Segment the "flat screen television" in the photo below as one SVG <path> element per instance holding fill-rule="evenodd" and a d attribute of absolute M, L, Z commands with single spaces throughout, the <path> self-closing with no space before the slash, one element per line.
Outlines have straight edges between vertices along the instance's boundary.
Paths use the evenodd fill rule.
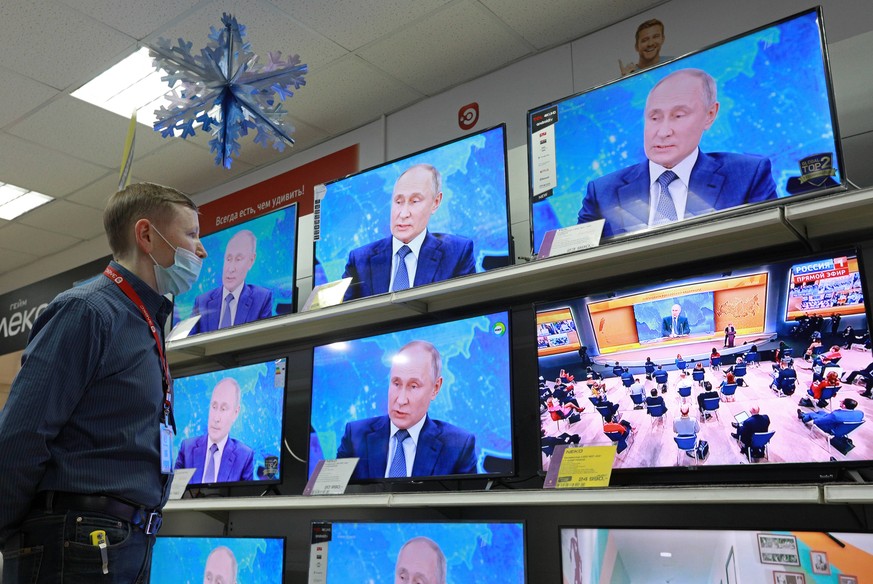
<path fill-rule="evenodd" d="M 840 532 L 705 530 L 683 529 L 607 529 L 564 527 L 561 531 L 561 562 L 563 582 L 579 584 L 591 584 L 637 582 L 668 582 L 672 584 L 726 583 L 799 584 L 832 583 L 837 584 L 859 584 L 870 581 L 873 570 L 873 534 Z"/>
<path fill-rule="evenodd" d="M 151 566 L 152 581 L 157 581 L 163 584 L 188 584 L 194 582 L 234 584 L 238 582 L 249 584 L 283 584 L 284 578 L 285 539 L 276 537 L 161 537 L 156 539 L 152 553 Z"/>
<path fill-rule="evenodd" d="M 175 468 L 196 468 L 188 486 L 202 486 L 219 487 L 252 484 L 275 484 L 281 482 L 282 464 L 283 418 L 286 382 L 286 358 L 273 360 L 174 379 L 174 410 L 177 432 L 174 442 Z"/>
<path fill-rule="evenodd" d="M 528 111 L 529 167 L 533 244 L 538 250 L 547 231 L 604 218 L 603 239 L 630 234 L 698 216 L 801 195 L 818 195 L 844 187 L 845 179 L 821 11 L 815 8 L 652 68 Z M 660 208 L 661 186 L 655 181 L 665 169 L 671 169 L 679 180 L 668 184 L 670 203 Z"/>
<path fill-rule="evenodd" d="M 510 325 L 508 312 L 503 311 L 318 346 L 314 347 L 310 421 L 312 428 L 309 453 L 309 474 L 322 458 L 360 458 L 351 481 L 419 481 L 424 479 L 510 476 L 514 471 L 511 400 Z M 397 442 L 399 430 L 407 430 L 398 449 Z"/>
<path fill-rule="evenodd" d="M 316 193 L 315 256 L 315 285 L 353 277 L 345 299 L 350 300 L 427 284 L 511 264 L 509 228 L 505 125 L 499 125 L 326 184 L 323 193 Z M 402 276 L 398 274 L 397 252 L 406 243 L 412 254 L 405 257 L 406 270 Z"/>
<path fill-rule="evenodd" d="M 871 363 L 868 307 L 862 261 L 855 250 L 840 251 L 738 267 L 723 266 L 715 273 L 677 277 L 669 282 L 640 283 L 616 291 L 536 304 L 537 322 L 562 323 L 565 329 L 578 333 L 578 345 L 539 347 L 538 360 L 543 470 L 548 470 L 557 445 L 617 445 L 612 483 L 659 480 L 687 482 L 772 480 L 790 477 L 827 480 L 839 469 L 871 464 L 873 454 L 865 445 L 873 436 L 873 427 L 866 423 L 852 429 L 847 440 L 827 437 L 816 420 L 838 409 L 847 397 L 856 403 L 848 418 L 873 416 L 873 401 L 865 396 L 864 375 L 850 375 Z M 814 382 L 832 371 L 845 380 L 828 403 L 800 402 Z M 791 358 L 796 380 L 782 392 L 772 385 L 782 358 Z M 682 450 L 675 441 L 674 420 L 681 434 L 696 433 L 697 450 Z M 748 448 L 752 432 L 774 432 L 764 447 Z M 625 430 L 605 427 L 606 415 L 617 411 Z M 650 415 L 648 405 L 657 406 L 662 398 L 667 411 L 661 418 Z M 700 412 L 706 397 L 714 397 L 713 411 Z M 642 384 L 642 396 L 632 396 L 629 385 Z M 745 362 L 745 374 L 735 370 L 738 358 Z M 683 405 L 688 408 L 688 421 L 681 421 Z M 704 395 L 707 382 L 716 394 Z M 744 420 L 757 412 L 758 416 L 745 426 Z M 619 441 L 605 432 L 617 430 Z M 620 378 L 625 369 L 634 379 Z M 737 426 L 746 428 L 739 439 Z"/>
<path fill-rule="evenodd" d="M 191 330 L 190 336 L 294 312 L 296 298 L 295 293 L 297 230 L 298 207 L 296 203 L 264 215 L 201 237 L 201 242 L 208 255 L 204 261 L 199 279 L 191 290 L 175 298 L 174 325 L 197 314 L 200 318 Z M 229 294 L 234 297 L 228 301 Z"/>
<path fill-rule="evenodd" d="M 450 582 L 456 584 L 524 584 L 526 580 L 524 523 L 518 522 L 366 523 L 361 522 L 313 522 L 310 557 L 309 584 L 337 584 L 351 582 L 385 582 L 424 583 Z"/>

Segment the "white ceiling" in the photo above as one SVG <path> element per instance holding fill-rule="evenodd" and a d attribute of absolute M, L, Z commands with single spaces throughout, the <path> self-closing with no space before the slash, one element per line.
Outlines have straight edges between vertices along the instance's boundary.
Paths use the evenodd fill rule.
<path fill-rule="evenodd" d="M 141 46 L 161 38 L 190 40 L 196 49 L 205 45 L 209 26 L 219 26 L 222 12 L 232 13 L 249 29 L 247 38 L 258 56 L 280 49 L 285 55 L 297 53 L 310 68 L 306 86 L 287 104 L 297 143 L 282 154 L 246 142 L 231 171 L 215 166 L 204 135 L 192 140 L 164 139 L 142 127 L 138 132 L 132 180 L 167 183 L 195 195 L 249 172 L 520 59 L 632 17 L 667 0 L 202 0 L 27 0 L 3 0 L 0 9 L 0 180 L 48 194 L 59 199 L 10 222 L 0 220 L 0 294 L 61 271 L 50 258 L 70 256 L 70 250 L 81 250 L 81 263 L 109 252 L 102 235 L 101 211 L 108 195 L 114 191 L 128 120 L 70 97 L 70 93 Z M 870 75 L 856 76 L 873 52 L 873 33 L 854 36 L 843 50 L 847 92 L 860 97 L 845 109 L 857 129 L 854 139 L 873 141 Z"/>

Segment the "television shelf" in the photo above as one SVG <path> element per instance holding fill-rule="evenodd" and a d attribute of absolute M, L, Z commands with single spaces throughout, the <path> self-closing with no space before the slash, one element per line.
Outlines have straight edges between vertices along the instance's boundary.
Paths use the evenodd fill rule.
<path fill-rule="evenodd" d="M 701 487 L 640 488 L 620 487 L 585 490 L 507 490 L 494 491 L 348 495 L 330 496 L 286 496 L 211 498 L 171 501 L 165 506 L 164 513 L 189 512 L 330 509 L 374 509 L 444 507 L 449 508 L 474 507 L 556 506 L 627 504 L 694 504 L 718 502 L 722 504 L 816 504 L 824 502 L 827 487 L 819 485 L 740 485 L 736 486 Z M 866 503 L 873 500 L 873 488 L 861 486 L 857 493 L 867 491 Z M 857 485 L 846 485 L 853 488 Z"/>
<path fill-rule="evenodd" d="M 627 239 L 581 252 L 494 270 L 427 286 L 369 298 L 316 311 L 283 316 L 169 342 L 168 357 L 172 366 L 194 365 L 217 355 L 268 348 L 280 344 L 315 341 L 333 336 L 337 330 L 350 330 L 399 321 L 423 314 L 483 304 L 494 306 L 513 301 L 529 301 L 546 291 L 563 288 L 573 283 L 605 281 L 637 272 L 692 262 L 711 264 L 717 257 L 772 249 L 781 246 L 795 246 L 800 252 L 814 242 L 835 239 L 843 245 L 869 237 L 870 218 L 873 214 L 873 188 L 839 193 L 804 201 L 787 201 L 782 204 L 718 219 L 702 218 L 683 222 L 671 230 Z"/>

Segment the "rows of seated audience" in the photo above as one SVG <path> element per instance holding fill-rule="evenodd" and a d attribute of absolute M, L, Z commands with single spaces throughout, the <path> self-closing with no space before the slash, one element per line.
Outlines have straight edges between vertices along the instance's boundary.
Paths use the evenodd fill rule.
<path fill-rule="evenodd" d="M 748 386 L 749 367 L 769 367 L 770 388 L 775 399 L 798 396 L 797 419 L 808 427 L 824 434 L 834 448 L 845 454 L 854 447 L 850 434 L 864 422 L 864 413 L 858 407 L 858 397 L 873 399 L 873 361 L 865 368 L 844 373 L 839 364 L 843 357 L 839 345 L 822 346 L 820 334 L 812 334 L 809 346 L 803 355 L 804 377 L 811 375 L 811 381 L 799 381 L 791 346 L 782 341 L 772 353 L 772 360 L 763 366 L 757 347 L 752 345 L 743 353 L 730 356 L 724 365 L 717 348 L 713 348 L 707 363 L 676 357 L 671 371 L 647 358 L 641 373 L 633 373 L 618 361 L 601 373 L 592 366 L 586 367 L 583 381 L 577 382 L 574 375 L 563 369 L 553 383 L 540 378 L 541 411 L 560 428 L 559 423 L 565 421 L 563 433 L 542 432 L 544 454 L 549 457 L 558 444 L 580 444 L 580 435 L 570 429 L 584 420 L 594 419 L 581 414 L 589 407 L 594 408 L 601 418 L 604 435 L 615 444 L 618 456 L 631 446 L 636 430 L 620 411 L 619 402 L 627 395 L 634 410 L 645 410 L 652 422 L 663 421 L 669 411 L 664 396 L 672 385 L 675 389 L 677 406 L 673 416 L 674 439 L 679 450 L 699 463 L 707 458 L 709 445 L 698 437 L 702 423 L 711 419 L 722 403 L 735 401 L 738 387 Z M 731 425 L 730 437 L 736 441 L 739 454 L 751 461 L 767 457 L 767 445 L 777 431 L 770 429 L 771 420 L 757 401 L 751 401 Z M 865 389 L 849 397 L 840 389 L 860 381 Z"/>

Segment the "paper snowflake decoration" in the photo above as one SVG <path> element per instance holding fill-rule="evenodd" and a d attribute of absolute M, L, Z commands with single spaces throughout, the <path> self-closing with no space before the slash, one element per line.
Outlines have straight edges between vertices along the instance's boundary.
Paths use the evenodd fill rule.
<path fill-rule="evenodd" d="M 298 54 L 283 60 L 280 52 L 270 52 L 267 63 L 261 66 L 256 65 L 258 58 L 244 39 L 246 32 L 233 16 L 224 13 L 222 18 L 223 28 L 211 27 L 207 46 L 197 55 L 191 55 L 192 43 L 178 39 L 176 47 L 162 37 L 155 46 L 149 47 L 154 67 L 168 72 L 162 78 L 171 88 L 165 97 L 170 103 L 154 111 L 157 117 L 154 127 L 164 138 L 178 135 L 184 138 L 195 135 L 195 123 L 202 123 L 202 131 L 211 132 L 214 137 L 209 143 L 217 164 L 230 169 L 233 156 L 238 156 L 240 151 L 239 137 L 247 135 L 250 130 L 258 130 L 254 141 L 265 147 L 271 142 L 274 149 L 283 152 L 286 143 L 293 144 L 292 134 L 295 128 L 284 119 L 287 112 L 281 104 L 304 85 L 307 65 L 301 64 Z"/>

